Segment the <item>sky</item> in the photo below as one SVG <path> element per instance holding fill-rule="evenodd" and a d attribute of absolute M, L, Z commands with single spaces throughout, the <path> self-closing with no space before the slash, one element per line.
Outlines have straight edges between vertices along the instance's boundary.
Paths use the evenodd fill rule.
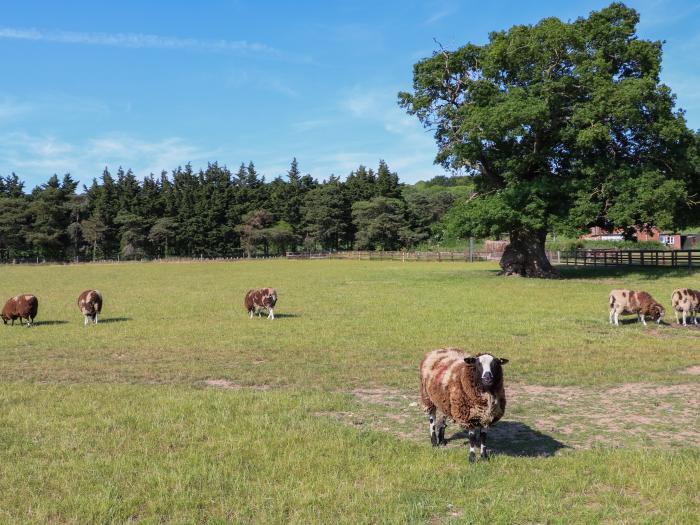
<path fill-rule="evenodd" d="M 489 32 L 554 16 L 569 21 L 605 6 L 610 2 L 405 0 L 401 1 L 207 1 L 40 1 L 4 2 L 0 22 L 0 176 L 15 172 L 32 188 L 55 174 L 69 173 L 86 185 L 104 169 L 131 168 L 139 178 L 190 163 L 196 171 L 215 161 L 235 171 L 241 163 L 252 161 L 267 180 L 286 173 L 292 158 L 297 157 L 301 171 L 322 180 L 333 174 L 344 177 L 361 164 L 375 168 L 381 158 L 407 183 L 446 173 L 432 162 L 437 150 L 431 133 L 396 104 L 398 91 L 411 89 L 413 64 L 441 45 L 450 50 L 469 42 L 485 44 Z M 662 80 L 672 88 L 691 128 L 700 127 L 700 1 L 643 0 L 626 2 L 640 12 L 639 37 L 665 41 Z"/>

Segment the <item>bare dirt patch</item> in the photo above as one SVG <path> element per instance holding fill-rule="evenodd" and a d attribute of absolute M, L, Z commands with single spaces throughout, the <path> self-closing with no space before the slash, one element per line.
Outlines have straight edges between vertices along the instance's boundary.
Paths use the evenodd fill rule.
<path fill-rule="evenodd" d="M 554 387 L 516 383 L 507 385 L 508 406 L 505 418 L 489 430 L 489 440 L 497 451 L 515 455 L 551 455 L 564 448 L 589 448 L 595 446 L 700 446 L 700 384 L 661 385 L 642 383 L 629 383 L 610 388 Z M 417 393 L 381 388 L 356 389 L 351 392 L 359 402 L 358 409 L 354 412 L 330 414 L 334 418 L 354 426 L 361 425 L 374 430 L 385 431 L 406 439 L 428 442 L 428 427 L 425 415 L 418 402 Z M 467 434 L 453 424 L 448 427 L 448 441 L 456 443 L 467 438 Z M 694 373 L 700 373 L 699 367 L 691 367 Z"/>
<path fill-rule="evenodd" d="M 693 375 L 700 375 L 700 365 L 695 365 L 697 366 L 693 366 L 689 367 L 682 371 L 682 373 Z"/>
<path fill-rule="evenodd" d="M 269 385 L 258 385 L 246 386 L 224 379 L 211 379 L 203 381 L 205 385 L 211 387 L 223 389 L 234 390 L 248 389 L 253 390 L 263 391 L 268 390 L 271 388 Z"/>

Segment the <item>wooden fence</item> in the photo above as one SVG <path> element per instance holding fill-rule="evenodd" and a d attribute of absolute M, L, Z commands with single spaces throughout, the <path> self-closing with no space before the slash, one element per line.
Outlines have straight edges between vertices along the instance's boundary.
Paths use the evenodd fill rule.
<path fill-rule="evenodd" d="M 591 267 L 609 267 L 630 266 L 700 268 L 700 250 L 594 250 L 588 249 L 571 252 L 549 251 L 545 252 L 552 264 Z M 437 262 L 454 261 L 474 262 L 478 261 L 499 260 L 503 252 L 474 251 L 470 256 L 470 251 L 344 251 L 340 252 L 287 252 L 287 259 L 318 259 L 400 261 L 433 261 Z"/>
<path fill-rule="evenodd" d="M 564 265 L 602 267 L 636 266 L 657 267 L 700 268 L 700 250 L 578 250 L 572 254 L 560 254 L 560 263 Z"/>

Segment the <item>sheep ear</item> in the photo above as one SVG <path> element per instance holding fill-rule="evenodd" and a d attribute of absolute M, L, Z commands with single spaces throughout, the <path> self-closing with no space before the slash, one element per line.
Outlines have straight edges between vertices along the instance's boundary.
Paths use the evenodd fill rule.
<path fill-rule="evenodd" d="M 477 358 L 469 356 L 471 357 L 465 357 L 464 360 L 467 364 L 474 364 L 476 361 L 476 359 Z"/>
<path fill-rule="evenodd" d="M 502 365 L 504 365 L 509 362 L 509 360 L 505 358 L 498 358 L 499 363 Z"/>

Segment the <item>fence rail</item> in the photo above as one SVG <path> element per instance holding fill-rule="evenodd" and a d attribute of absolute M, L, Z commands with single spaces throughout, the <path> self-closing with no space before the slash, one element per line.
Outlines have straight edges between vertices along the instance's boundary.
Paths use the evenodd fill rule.
<path fill-rule="evenodd" d="M 475 251 L 471 253 L 468 250 L 464 251 L 350 251 L 328 252 L 287 252 L 287 259 L 320 259 L 353 260 L 420 261 L 477 261 L 496 260 L 500 259 L 502 253 L 486 252 Z"/>

